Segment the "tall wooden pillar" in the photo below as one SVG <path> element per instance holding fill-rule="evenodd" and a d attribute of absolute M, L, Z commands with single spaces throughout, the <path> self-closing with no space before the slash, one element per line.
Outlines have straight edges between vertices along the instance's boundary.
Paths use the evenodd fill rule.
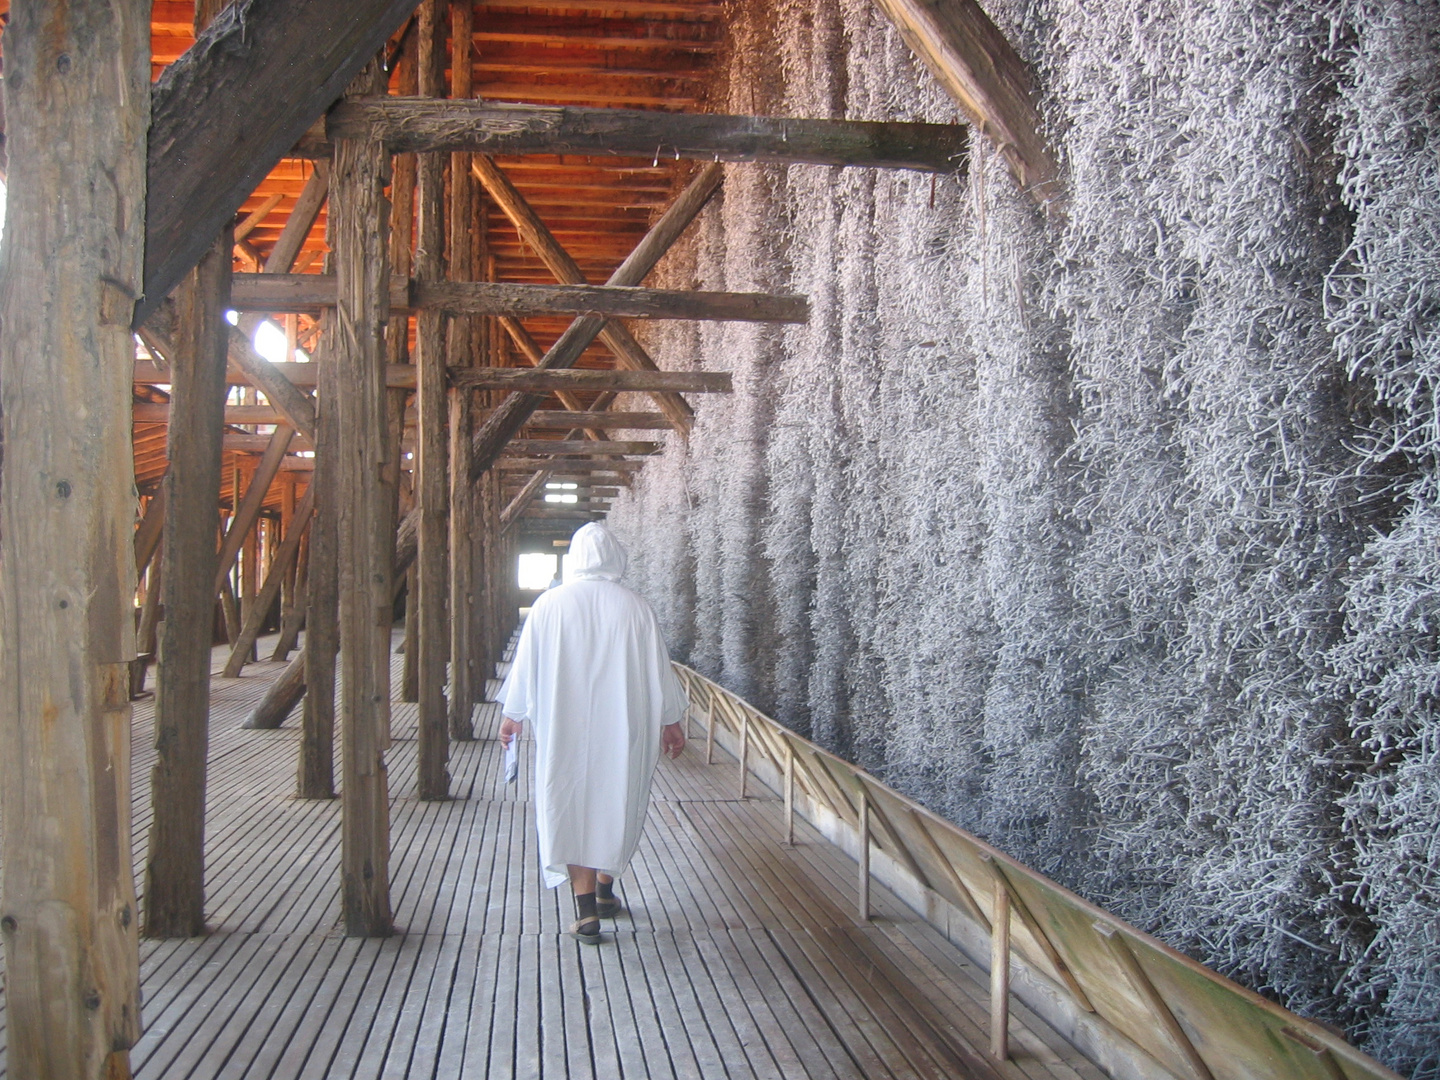
<path fill-rule="evenodd" d="M 390 692 L 389 668 L 395 495 L 389 476 L 391 463 L 385 373 L 389 289 L 388 204 L 383 191 L 389 180 L 389 156 L 381 142 L 339 139 L 334 144 L 331 208 L 337 290 L 335 357 L 337 372 L 338 463 L 335 505 L 338 509 L 341 658 L 342 798 L 342 911 L 349 936 L 380 936 L 390 933 L 388 785 L 385 756 L 389 744 Z M 369 69 L 356 81 L 368 89 L 375 84 L 375 72 Z"/>
<path fill-rule="evenodd" d="M 418 314 L 416 342 L 417 405 L 415 493 L 418 512 L 415 609 L 418 616 L 417 683 L 419 706 L 419 794 L 422 799 L 448 798 L 448 714 L 445 689 L 449 642 L 446 617 L 448 583 L 447 384 L 445 366 L 445 318 L 438 310 L 426 309 Z M 434 283 L 442 278 L 445 238 L 444 156 L 435 152 L 419 155 L 417 200 L 418 240 L 415 260 L 416 280 Z M 438 0 L 426 0 L 419 10 L 419 88 L 422 96 L 442 96 L 444 30 Z"/>
<path fill-rule="evenodd" d="M 322 315 L 322 329 L 313 360 L 318 366 L 315 460 L 311 481 L 317 494 L 310 527 L 308 569 L 306 583 L 306 626 L 303 659 L 306 691 L 303 702 L 297 784 L 297 793 L 301 798 L 324 799 L 334 798 L 335 665 L 340 641 L 338 618 L 339 590 L 338 576 L 339 540 L 336 494 L 339 419 L 337 413 L 338 381 L 335 348 L 335 313 L 329 310 Z"/>
<path fill-rule="evenodd" d="M 449 632 L 450 677 L 449 724 L 451 737 L 459 741 L 474 739 L 475 669 L 475 593 L 474 490 L 469 478 L 469 447 L 473 437 L 475 391 L 459 389 L 450 392 L 448 416 L 452 462 L 450 486 L 450 559 L 449 568 L 450 614 Z M 484 232 L 479 218 L 475 182 L 470 172 L 470 153 L 452 153 L 447 276 L 452 281 L 476 281 L 478 237 Z M 459 100 L 473 95 L 473 4 L 466 0 L 450 0 L 452 52 L 450 94 Z M 457 317 L 451 321 L 447 344 L 450 366 L 472 366 L 486 361 L 476 353 L 476 318 Z"/>
<path fill-rule="evenodd" d="M 0 488 L 0 672 L 0 797 L 4 810 L 0 926 L 5 948 L 8 1071 L 10 1076 L 95 1078 L 129 1073 L 128 1049 L 139 1035 L 138 952 L 131 847 L 129 662 L 134 656 L 133 624 L 135 495 L 130 436 L 133 304 L 141 289 L 145 214 L 146 138 L 150 81 L 148 3 L 69 0 L 62 20 L 51 3 L 13 3 L 4 40 L 9 192 L 5 242 L 0 251 L 0 430 L 4 451 L 4 481 Z"/>
<path fill-rule="evenodd" d="M 204 809 L 218 518 L 228 325 L 224 319 L 231 265 L 228 235 L 216 243 L 177 290 L 176 358 L 172 369 L 172 423 L 167 427 L 169 466 L 165 479 L 167 513 L 164 528 L 165 572 L 162 583 L 163 618 L 159 634 L 155 733 L 157 757 L 152 773 L 153 819 L 146 856 L 145 933 L 151 937 L 195 936 L 204 932 Z"/>

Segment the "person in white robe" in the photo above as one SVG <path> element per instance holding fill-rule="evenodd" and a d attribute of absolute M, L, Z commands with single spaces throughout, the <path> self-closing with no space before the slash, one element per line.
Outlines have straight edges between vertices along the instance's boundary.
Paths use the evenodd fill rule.
<path fill-rule="evenodd" d="M 686 742 L 680 721 L 686 702 L 653 610 L 643 598 L 619 582 L 627 563 L 624 548 L 605 525 L 596 522 L 577 530 L 570 543 L 566 582 L 537 597 L 523 630 L 499 697 L 503 718 L 499 737 L 506 748 L 528 722 L 535 744 L 535 798 L 539 853 L 546 885 L 553 888 L 569 879 L 575 896 L 577 919 L 570 932 L 592 945 L 600 941 L 600 918 L 617 915 L 621 907 L 613 892 L 613 879 L 624 872 L 639 843 L 648 807 L 653 774 L 661 751 L 678 758 Z"/>

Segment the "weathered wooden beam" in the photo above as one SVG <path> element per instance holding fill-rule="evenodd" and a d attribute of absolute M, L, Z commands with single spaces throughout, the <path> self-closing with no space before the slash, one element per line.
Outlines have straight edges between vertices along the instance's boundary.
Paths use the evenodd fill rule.
<path fill-rule="evenodd" d="M 270 363 L 269 368 L 280 375 L 294 387 L 307 389 L 316 387 L 319 377 L 318 365 L 312 362 Z M 146 385 L 165 385 L 171 382 L 171 371 L 149 361 L 136 360 L 133 369 L 133 382 Z M 415 389 L 415 368 L 408 364 L 388 364 L 385 368 L 386 387 L 392 389 Z M 263 391 L 265 386 L 237 367 L 232 366 L 226 373 L 225 378 L 230 385 L 255 386 Z M 271 396 L 272 404 L 277 400 Z"/>
<path fill-rule="evenodd" d="M 274 192 L 262 201 L 261 205 L 234 226 L 233 241 L 238 244 L 242 241 L 277 207 L 284 197 L 283 192 Z"/>
<path fill-rule="evenodd" d="M 394 152 L 432 150 L 468 151 L 496 155 L 555 154 L 611 155 L 652 160 L 659 156 L 695 160 L 855 166 L 953 172 L 965 165 L 968 134 L 963 126 L 904 122 L 893 123 L 676 113 L 605 108 L 560 107 L 487 102 L 388 97 L 346 102 L 327 114 L 326 129 L 329 139 L 365 137 L 382 139 Z"/>
<path fill-rule="evenodd" d="M 663 448 L 663 444 L 649 441 L 605 441 L 601 442 L 579 439 L 534 439 L 522 440 L 516 439 L 507 444 L 507 453 L 515 455 L 539 455 L 548 454 L 568 456 L 593 457 L 612 455 L 651 455 Z"/>
<path fill-rule="evenodd" d="M 137 575 L 143 575 L 161 542 L 165 514 L 166 490 L 162 481 L 160 489 L 147 505 L 144 517 L 136 528 L 134 539 L 135 561 Z M 164 405 L 166 410 L 168 415 L 169 405 Z"/>
<path fill-rule="evenodd" d="M 667 417 L 658 412 L 610 411 L 536 410 L 526 421 L 526 428 L 569 430 L 579 428 L 608 430 L 612 429 L 633 430 L 666 430 L 672 427 Z"/>
<path fill-rule="evenodd" d="M 596 459 L 574 458 L 557 458 L 514 456 L 501 456 L 495 461 L 494 468 L 502 472 L 550 469 L 554 474 L 552 479 L 590 474 L 621 474 L 639 471 L 646 463 L 642 460 L 615 458 Z"/>
<path fill-rule="evenodd" d="M 319 161 L 315 166 L 271 251 L 264 268 L 265 272 L 278 274 L 289 273 L 328 196 L 329 184 L 329 162 Z"/>
<path fill-rule="evenodd" d="M 222 448 L 227 452 L 237 453 L 264 454 L 272 449 L 275 445 L 274 435 L 230 432 L 222 436 Z M 293 455 L 302 451 L 314 451 L 314 444 L 298 436 L 283 421 L 276 425 L 277 431 L 283 428 L 290 432 L 291 437 L 286 454 Z"/>
<path fill-rule="evenodd" d="M 541 259 L 560 283 L 575 285 L 589 284 L 580 267 L 553 235 L 526 199 L 494 161 L 488 155 L 473 155 L 471 172 L 481 182 L 492 199 L 504 212 L 523 240 Z M 602 342 L 611 350 L 620 366 L 636 370 L 658 370 L 657 364 L 621 323 L 608 320 L 599 335 Z M 693 421 L 693 410 L 679 394 L 658 394 L 654 399 L 661 411 L 682 434 L 687 433 Z M 518 322 L 510 320 L 501 322 L 523 351 L 538 365 L 544 353 L 531 347 L 533 343 Z"/>
<path fill-rule="evenodd" d="M 484 282 L 450 282 L 423 284 L 417 282 L 411 291 L 411 306 L 420 309 L 435 307 L 453 315 L 503 315 L 521 317 L 534 315 L 597 314 L 612 318 L 628 318 L 803 323 L 809 320 L 809 302 L 802 296 L 749 293 L 649 289 L 636 287 L 565 285 L 532 285 Z"/>
<path fill-rule="evenodd" d="M 339 376 L 334 353 L 334 312 L 322 316 L 321 333 L 315 359 L 321 373 L 317 420 L 315 470 L 310 481 L 316 493 L 316 506 L 310 529 L 310 555 L 306 597 L 306 631 L 304 648 L 287 669 L 287 677 L 293 668 L 299 671 L 298 689 L 293 692 L 296 700 L 309 687 L 314 691 L 305 695 L 297 773 L 297 793 L 300 798 L 325 799 L 334 798 L 335 679 L 340 637 L 338 618 L 339 592 L 338 566 L 339 556 L 338 508 L 336 494 L 338 439 L 337 384 Z"/>
<path fill-rule="evenodd" d="M 730 372 L 657 372 L 553 368 L 457 368 L 450 371 L 451 384 L 474 389 L 494 389 L 525 392 L 529 394 L 551 393 L 563 390 L 572 391 L 598 390 L 620 392 L 671 391 L 693 393 L 728 393 L 733 390 Z M 486 423 L 493 423 L 501 414 L 503 406 L 489 413 Z"/>
<path fill-rule="evenodd" d="M 1057 164 L 1041 133 L 1041 122 L 1035 105 L 1028 67 L 976 0 L 876 0 L 914 54 L 922 60 L 975 126 L 990 138 L 1004 156 L 1021 187 L 1044 206 L 1059 197 Z"/>
<path fill-rule="evenodd" d="M 180 59 L 166 68 L 153 90 L 149 136 L 144 290 L 135 306 L 134 325 L 140 325 L 193 265 L 254 188 L 372 58 L 415 7 L 416 0 L 313 0 L 301 5 L 289 0 L 238 0 L 218 16 Z"/>
<path fill-rule="evenodd" d="M 309 439 L 313 439 L 315 427 L 315 407 L 311 398 L 285 377 L 279 365 L 273 364 L 255 352 L 250 337 L 238 328 L 230 328 L 229 360 L 244 375 L 239 378 L 246 384 L 261 390 L 292 427 Z M 310 364 L 290 364 L 285 367 L 310 367 Z M 226 380 L 237 381 L 228 374 Z"/>
<path fill-rule="evenodd" d="M 144 932 L 151 937 L 195 936 L 204 932 L 204 816 L 210 685 L 210 635 L 215 599 L 217 509 L 221 477 L 221 422 L 225 397 L 224 358 L 229 327 L 223 316 L 231 263 L 228 243 L 222 238 L 177 291 L 177 323 L 171 405 L 178 422 L 167 429 L 166 519 L 164 543 L 168 566 L 162 582 L 163 619 L 158 640 L 156 726 L 156 761 L 152 776 L 153 819 L 147 853 Z"/>
<path fill-rule="evenodd" d="M 524 317 L 538 315 L 591 314 L 630 318 L 803 323 L 809 319 L 809 301 L 802 296 L 704 291 L 666 290 L 631 287 L 430 281 L 394 281 L 391 285 L 391 311 L 423 311 L 434 309 L 447 315 Z M 335 303 L 335 278 L 331 275 L 236 274 L 232 294 L 232 305 L 237 311 L 276 312 L 316 312 Z"/>
<path fill-rule="evenodd" d="M 123 372 L 135 352 L 127 316 L 141 281 L 145 125 L 149 46 L 148 5 L 74 0 L 64 4 L 12 3 L 4 37 L 5 95 L 8 115 L 9 195 L 0 289 L 0 441 L 4 448 L 4 483 L 0 487 L 0 664 L 0 796 L 5 817 L 0 858 L 8 1076 L 98 1078 L 130 1074 L 128 1049 L 139 1036 L 138 946 L 131 840 L 129 661 L 134 657 L 134 507 L 128 388 Z"/>
<path fill-rule="evenodd" d="M 445 690 L 450 641 L 447 619 L 449 555 L 448 389 L 446 377 L 446 309 L 438 303 L 420 311 L 416 329 L 417 405 L 418 412 L 415 459 L 415 497 L 419 513 L 415 586 L 407 613 L 407 630 L 413 613 L 418 618 L 416 656 L 405 655 L 415 672 L 418 708 L 418 794 L 423 801 L 448 799 L 449 708 Z M 434 152 L 419 156 L 417 202 L 419 238 L 414 262 L 418 289 L 442 287 L 446 235 L 444 157 Z M 431 80 L 444 68 L 438 56 L 428 64 L 425 42 L 440 37 L 439 0 L 425 0 L 420 10 L 421 87 L 437 91 Z"/>
<path fill-rule="evenodd" d="M 702 210 L 723 180 L 723 171 L 718 164 L 712 163 L 703 168 L 610 277 L 607 284 L 625 286 L 638 285 Z M 488 468 L 531 413 L 544 402 L 544 397 L 534 393 L 512 393 L 491 415 L 477 432 L 473 441 L 472 478 L 476 478 Z M 571 368 L 605 325 L 605 319 L 595 316 L 583 316 L 572 323 L 546 354 L 536 370 Z M 655 372 L 628 372 L 622 374 L 654 378 Z M 669 385 L 654 389 L 676 389 Z"/>
<path fill-rule="evenodd" d="M 295 432 L 288 424 L 280 424 L 270 436 L 240 436 L 265 441 L 262 458 L 256 467 L 244 496 L 232 519 L 221 546 L 216 566 L 211 596 L 218 594 L 229 575 L 243 543 L 259 519 L 270 485 L 278 474 L 285 455 L 294 438 Z"/>
<path fill-rule="evenodd" d="M 281 543 L 275 555 L 265 582 L 256 595 L 222 674 L 227 678 L 237 678 L 248 659 L 269 613 L 280 593 L 283 580 L 299 553 L 301 537 L 313 511 L 314 493 L 308 490 L 291 522 L 290 530 Z"/>
<path fill-rule="evenodd" d="M 339 509 L 339 565 L 341 648 L 342 783 L 342 918 L 350 936 L 383 936 L 390 933 L 388 785 L 385 758 L 389 743 L 390 701 L 389 671 L 394 495 L 387 478 L 389 459 L 385 368 L 389 289 L 388 204 L 383 191 L 389 178 L 389 157 L 381 143 L 341 140 L 334 149 L 330 219 L 338 286 L 336 317 L 337 409 L 339 432 L 336 504 Z"/>

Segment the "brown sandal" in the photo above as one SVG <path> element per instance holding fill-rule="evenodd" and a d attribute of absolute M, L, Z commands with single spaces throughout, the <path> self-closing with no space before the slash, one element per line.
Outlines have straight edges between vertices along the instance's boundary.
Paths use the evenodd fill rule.
<path fill-rule="evenodd" d="M 570 930 L 571 935 L 581 942 L 588 945 L 597 945 L 601 943 L 602 937 L 600 930 L 600 921 L 598 917 L 591 917 L 578 920 L 571 925 Z"/>

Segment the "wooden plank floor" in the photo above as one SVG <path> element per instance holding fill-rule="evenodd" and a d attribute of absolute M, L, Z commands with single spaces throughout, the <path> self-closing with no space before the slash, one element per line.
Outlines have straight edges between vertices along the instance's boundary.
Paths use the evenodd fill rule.
<path fill-rule="evenodd" d="M 855 920 L 855 864 L 800 822 L 794 849 L 781 845 L 781 805 L 769 795 L 738 800 L 736 762 L 717 748 L 717 764 L 705 766 L 703 736 L 676 762 L 662 760 L 645 839 L 619 890 L 626 906 L 598 948 L 579 945 L 565 932 L 572 918 L 567 889 L 549 891 L 540 884 L 528 796 L 528 742 L 522 742 L 521 781 L 501 784 L 496 706 L 480 707 L 475 742 L 451 745 L 452 801 L 424 804 L 415 798 L 415 705 L 395 704 L 391 772 L 395 936 L 382 940 L 347 939 L 337 927 L 339 804 L 295 799 L 296 719 L 277 732 L 243 731 L 239 725 L 281 665 L 257 664 L 238 680 L 215 679 L 209 783 L 207 909 L 211 932 L 204 938 L 141 943 L 145 1034 L 131 1056 L 138 1078 L 625 1077 L 1056 1078 L 1098 1080 L 1102 1074 L 1016 1002 L 1012 1024 L 1013 1061 L 1000 1065 L 987 1058 L 985 974 L 878 885 L 872 886 L 873 923 Z M 136 707 L 134 753 L 137 878 L 149 823 L 152 705 Z"/>

